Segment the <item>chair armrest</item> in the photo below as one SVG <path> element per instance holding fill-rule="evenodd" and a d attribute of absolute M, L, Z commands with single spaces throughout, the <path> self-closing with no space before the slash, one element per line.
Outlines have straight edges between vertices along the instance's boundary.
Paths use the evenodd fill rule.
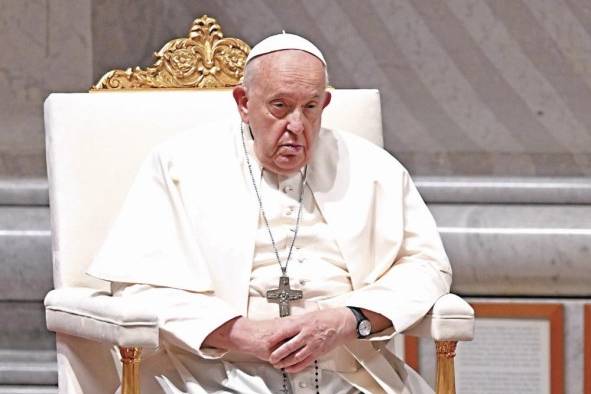
<path fill-rule="evenodd" d="M 113 297 L 106 292 L 88 288 L 70 287 L 50 291 L 45 298 L 46 318 L 47 328 L 51 331 L 57 332 L 124 347 L 157 347 L 159 343 L 159 333 L 157 316 L 151 313 L 149 306 L 131 303 L 121 297 Z"/>
<path fill-rule="evenodd" d="M 421 337 L 430 337 L 437 341 L 471 341 L 474 336 L 474 310 L 466 301 L 454 294 L 446 294 L 438 299 L 433 306 L 430 312 L 420 321 L 413 326 L 403 332 L 402 334 Z"/>

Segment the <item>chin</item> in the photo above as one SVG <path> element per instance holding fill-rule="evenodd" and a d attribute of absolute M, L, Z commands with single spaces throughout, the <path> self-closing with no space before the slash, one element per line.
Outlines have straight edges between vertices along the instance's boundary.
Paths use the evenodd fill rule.
<path fill-rule="evenodd" d="M 276 168 L 271 171 L 279 175 L 285 176 L 289 176 L 297 172 L 299 168 L 294 169 L 288 168 L 290 169 L 286 168 L 274 167 Z"/>
<path fill-rule="evenodd" d="M 274 163 L 274 167 L 277 173 L 281 174 L 282 175 L 289 175 L 297 172 L 304 167 L 307 163 L 306 161 L 302 161 L 292 165 L 291 163 L 287 164 L 287 163 L 280 164 Z"/>

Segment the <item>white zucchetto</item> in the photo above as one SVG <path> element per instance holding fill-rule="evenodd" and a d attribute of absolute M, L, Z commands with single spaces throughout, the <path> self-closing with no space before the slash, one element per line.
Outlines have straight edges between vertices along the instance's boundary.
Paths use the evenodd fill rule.
<path fill-rule="evenodd" d="M 256 57 L 273 52 L 284 50 L 301 50 L 309 53 L 321 60 L 326 68 L 326 62 L 320 50 L 310 41 L 300 36 L 284 32 L 279 34 L 267 37 L 254 46 L 250 52 L 246 60 L 246 64 Z"/>

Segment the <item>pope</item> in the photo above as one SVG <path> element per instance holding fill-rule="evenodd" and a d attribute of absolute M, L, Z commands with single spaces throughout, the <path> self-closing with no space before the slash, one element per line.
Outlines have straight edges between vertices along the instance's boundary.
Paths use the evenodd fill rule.
<path fill-rule="evenodd" d="M 432 218 L 405 169 L 386 151 L 349 133 L 321 128 L 322 112 L 331 102 L 326 59 L 315 45 L 300 36 L 285 33 L 266 38 L 253 48 L 247 59 L 243 83 L 232 91 L 241 120 L 240 124 L 215 124 L 181 134 L 156 149 L 145 161 L 129 193 L 125 205 L 88 273 L 112 283 L 113 295 L 148 305 L 159 315 L 162 346 L 144 357 L 141 379 L 145 392 L 188 393 L 218 392 L 223 393 L 411 393 L 432 392 L 428 385 L 385 347 L 387 340 L 420 320 L 438 298 L 450 291 L 451 269 Z"/>

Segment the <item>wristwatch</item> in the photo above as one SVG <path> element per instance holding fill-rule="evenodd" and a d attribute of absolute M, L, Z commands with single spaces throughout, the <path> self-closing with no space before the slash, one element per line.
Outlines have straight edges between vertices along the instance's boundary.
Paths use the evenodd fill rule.
<path fill-rule="evenodd" d="M 360 308 L 355 307 L 347 306 L 351 311 L 354 315 L 357 321 L 356 332 L 357 330 L 357 337 L 361 339 L 366 337 L 370 335 L 372 330 L 371 323 L 363 313 Z"/>

